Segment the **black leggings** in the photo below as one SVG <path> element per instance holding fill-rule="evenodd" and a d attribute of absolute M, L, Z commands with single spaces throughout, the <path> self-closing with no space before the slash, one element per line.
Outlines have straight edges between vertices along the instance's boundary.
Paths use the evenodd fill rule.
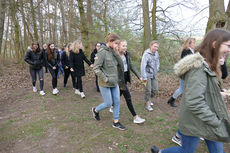
<path fill-rule="evenodd" d="M 76 84 L 76 89 L 77 89 L 81 92 L 83 92 L 82 79 L 82 77 L 80 76 L 76 76 L 76 81 L 77 79 Z"/>
<path fill-rule="evenodd" d="M 136 113 L 133 106 L 130 93 L 127 86 L 125 85 L 124 84 L 124 89 L 122 90 L 120 90 L 120 97 L 123 93 L 124 99 L 125 97 L 126 103 L 127 105 L 129 110 L 133 116 L 136 116 Z"/>
<path fill-rule="evenodd" d="M 57 88 L 57 79 L 58 69 L 57 67 L 54 71 L 52 68 L 48 68 L 52 77 L 52 83 L 53 89 Z"/>
<path fill-rule="evenodd" d="M 66 69 L 64 69 L 64 86 L 66 86 L 69 76 L 70 75 L 71 75 L 73 88 L 76 88 L 76 83 L 75 79 L 74 72 L 72 72 L 71 73 L 70 68 Z"/>
<path fill-rule="evenodd" d="M 32 81 L 33 86 L 37 86 L 36 85 L 37 76 L 36 78 L 37 74 L 38 74 L 40 82 L 40 90 L 42 91 L 43 90 L 44 82 L 44 78 L 43 69 L 42 68 L 40 69 L 34 69 L 30 68 L 30 73 L 32 80 Z"/>

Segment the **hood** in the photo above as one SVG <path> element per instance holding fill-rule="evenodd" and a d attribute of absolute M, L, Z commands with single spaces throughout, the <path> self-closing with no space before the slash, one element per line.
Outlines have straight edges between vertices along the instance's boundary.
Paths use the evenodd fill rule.
<path fill-rule="evenodd" d="M 183 75 L 190 70 L 194 68 L 198 68 L 202 66 L 202 63 L 204 63 L 204 58 L 199 54 L 201 53 L 194 53 L 196 54 L 192 54 L 188 55 L 182 59 L 174 65 L 174 72 L 178 77 L 179 75 L 179 77 Z"/>
<path fill-rule="evenodd" d="M 110 48 L 106 46 L 102 45 L 99 50 L 98 52 L 100 52 L 102 50 L 111 51 L 111 48 Z"/>

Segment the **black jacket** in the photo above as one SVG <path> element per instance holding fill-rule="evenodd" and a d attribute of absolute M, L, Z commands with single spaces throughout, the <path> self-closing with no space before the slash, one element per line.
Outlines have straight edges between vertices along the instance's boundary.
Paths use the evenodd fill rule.
<path fill-rule="evenodd" d="M 51 53 L 51 59 L 49 62 L 48 57 L 48 51 L 46 51 L 45 55 L 46 63 L 47 67 L 52 68 L 55 66 L 57 68 L 58 68 L 58 64 L 60 61 L 60 56 L 58 50 L 54 50 L 56 51 L 57 58 L 55 60 L 53 53 Z"/>
<path fill-rule="evenodd" d="M 181 55 L 181 59 L 190 54 L 194 54 L 193 53 L 190 49 L 186 49 L 182 51 Z"/>
<path fill-rule="evenodd" d="M 85 74 L 84 64 L 83 60 L 84 61 L 89 65 L 91 65 L 91 63 L 86 57 L 84 54 L 85 53 L 81 50 L 80 49 L 79 53 L 75 53 L 72 51 L 70 51 L 69 59 L 70 63 L 70 68 L 73 68 L 74 70 L 75 77 L 76 76 L 84 76 Z"/>
<path fill-rule="evenodd" d="M 222 79 L 225 79 L 228 75 L 228 71 L 227 66 L 225 61 L 223 65 L 221 65 Z"/>
<path fill-rule="evenodd" d="M 28 50 L 25 56 L 24 60 L 29 64 L 30 64 L 30 68 L 35 69 L 41 69 L 43 65 L 44 61 L 44 55 L 42 51 L 39 52 L 41 53 L 35 52 L 31 51 L 33 50 Z"/>
<path fill-rule="evenodd" d="M 94 63 L 95 59 L 93 58 L 95 58 L 97 53 L 97 49 L 95 48 L 91 54 L 90 59 L 91 63 L 95 64 Z"/>
<path fill-rule="evenodd" d="M 69 69 L 70 66 L 70 63 L 69 58 L 65 50 L 62 54 L 61 61 L 63 69 L 65 69 L 66 65 Z"/>
<path fill-rule="evenodd" d="M 140 79 L 140 75 L 136 68 L 134 67 L 131 61 L 130 57 L 130 53 L 127 51 L 125 55 L 126 61 L 127 61 L 128 69 L 127 73 L 128 77 L 127 75 L 127 80 L 126 81 L 131 83 L 131 77 L 130 70 L 136 75 L 138 79 Z"/>

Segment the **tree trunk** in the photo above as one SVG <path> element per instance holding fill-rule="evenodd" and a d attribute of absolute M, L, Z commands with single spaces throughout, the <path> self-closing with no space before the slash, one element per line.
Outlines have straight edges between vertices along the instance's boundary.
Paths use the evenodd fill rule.
<path fill-rule="evenodd" d="M 148 48 L 149 48 L 149 44 L 151 40 L 151 33 L 150 26 L 149 11 L 149 7 L 148 0 L 142 0 L 142 8 L 143 12 L 144 26 L 144 33 L 143 42 L 143 46 L 144 50 Z"/>
<path fill-rule="evenodd" d="M 38 41 L 39 40 L 38 35 L 37 25 L 36 21 L 35 10 L 33 4 L 33 0 L 30 0 L 31 13 L 33 25 L 34 35 L 35 40 Z"/>
<path fill-rule="evenodd" d="M 91 0 L 87 0 L 87 17 L 88 23 L 89 37 L 89 49 L 90 51 L 93 50 L 93 28 L 92 13 L 91 4 Z"/>
<path fill-rule="evenodd" d="M 0 0 L 0 56 L 1 54 L 2 43 L 3 37 L 4 25 L 6 8 L 6 6 L 5 8 L 6 4 L 5 0 Z"/>
<path fill-rule="evenodd" d="M 88 29 L 85 15 L 84 11 L 83 0 L 78 0 L 78 7 L 80 14 L 80 19 L 81 25 L 80 27 L 82 39 L 86 54 L 90 53 L 89 52 L 89 50 L 88 41 L 89 43 L 88 38 Z"/>
<path fill-rule="evenodd" d="M 14 25 L 14 43 L 16 55 L 17 61 L 19 63 L 23 62 L 22 61 L 22 56 L 21 52 L 23 52 L 19 49 L 21 49 L 20 40 L 20 35 L 19 37 L 20 33 L 19 30 L 20 28 L 19 23 L 16 17 L 17 13 L 16 10 L 17 12 L 17 5 L 14 0 L 10 0 L 10 9 L 12 21 Z"/>
<path fill-rule="evenodd" d="M 38 12 L 39 26 L 40 31 L 41 45 L 44 44 L 44 32 L 43 28 L 44 30 L 43 23 L 43 16 L 41 4 L 43 0 L 40 0 L 39 4 L 40 3 L 39 5 L 38 3 Z"/>
<path fill-rule="evenodd" d="M 24 9 L 23 5 L 24 5 L 22 0 L 20 2 L 19 0 L 20 6 L 20 8 L 22 17 L 23 25 L 23 31 L 24 31 L 23 35 L 24 35 L 23 39 L 24 41 L 23 40 L 24 46 L 24 50 L 26 50 L 28 45 L 27 31 L 25 30 L 27 29 L 25 16 Z"/>
<path fill-rule="evenodd" d="M 8 10 L 8 15 L 7 24 L 6 28 L 7 28 L 5 32 L 5 40 L 4 47 L 3 58 L 5 61 L 6 57 L 7 47 L 8 41 L 8 37 L 10 22 L 10 14 Z"/>
<path fill-rule="evenodd" d="M 52 29 L 53 29 L 53 43 L 56 44 L 57 42 L 57 3 L 55 3 L 54 6 L 54 21 Z"/>
<path fill-rule="evenodd" d="M 157 40 L 157 36 L 156 23 L 156 10 L 157 0 L 153 0 L 152 16 L 152 34 L 153 40 Z"/>
<path fill-rule="evenodd" d="M 73 9 L 73 0 L 70 0 L 69 5 L 68 18 L 69 16 L 68 21 L 68 30 L 69 38 L 69 42 L 72 42 L 73 40 L 73 36 L 72 25 L 72 21 L 71 23 L 72 19 L 71 21 L 72 17 L 71 19 L 72 15 Z"/>
<path fill-rule="evenodd" d="M 219 28 L 223 28 L 226 22 L 226 18 L 224 4 L 224 0 L 209 0 L 209 17 L 206 29 L 206 33 L 210 31 L 212 29 Z"/>
<path fill-rule="evenodd" d="M 68 43 L 67 42 L 67 34 L 65 20 L 65 13 L 63 5 L 63 1 L 61 0 L 59 2 L 60 6 L 60 10 L 62 18 L 62 29 L 63 37 L 63 41 L 60 42 Z"/>
<path fill-rule="evenodd" d="M 105 35 L 109 34 L 108 33 L 108 29 L 107 16 L 107 9 L 108 7 L 107 0 L 105 0 L 104 3 L 104 9 L 103 16 L 103 20 L 105 31 Z"/>
<path fill-rule="evenodd" d="M 49 13 L 48 20 L 48 24 L 49 34 L 48 38 L 49 36 L 49 43 L 52 39 L 53 41 L 52 37 L 52 33 L 50 19 L 50 0 L 47 0 L 48 10 L 48 15 Z"/>

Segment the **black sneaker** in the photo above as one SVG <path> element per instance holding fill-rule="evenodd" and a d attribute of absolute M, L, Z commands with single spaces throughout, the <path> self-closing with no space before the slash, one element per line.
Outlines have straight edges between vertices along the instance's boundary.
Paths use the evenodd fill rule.
<path fill-rule="evenodd" d="M 100 119 L 99 113 L 96 112 L 94 107 L 93 109 L 92 107 L 93 116 L 95 119 L 99 121 Z"/>
<path fill-rule="evenodd" d="M 112 126 L 115 128 L 117 128 L 121 130 L 126 130 L 126 129 L 120 122 L 114 123 L 114 121 Z"/>

